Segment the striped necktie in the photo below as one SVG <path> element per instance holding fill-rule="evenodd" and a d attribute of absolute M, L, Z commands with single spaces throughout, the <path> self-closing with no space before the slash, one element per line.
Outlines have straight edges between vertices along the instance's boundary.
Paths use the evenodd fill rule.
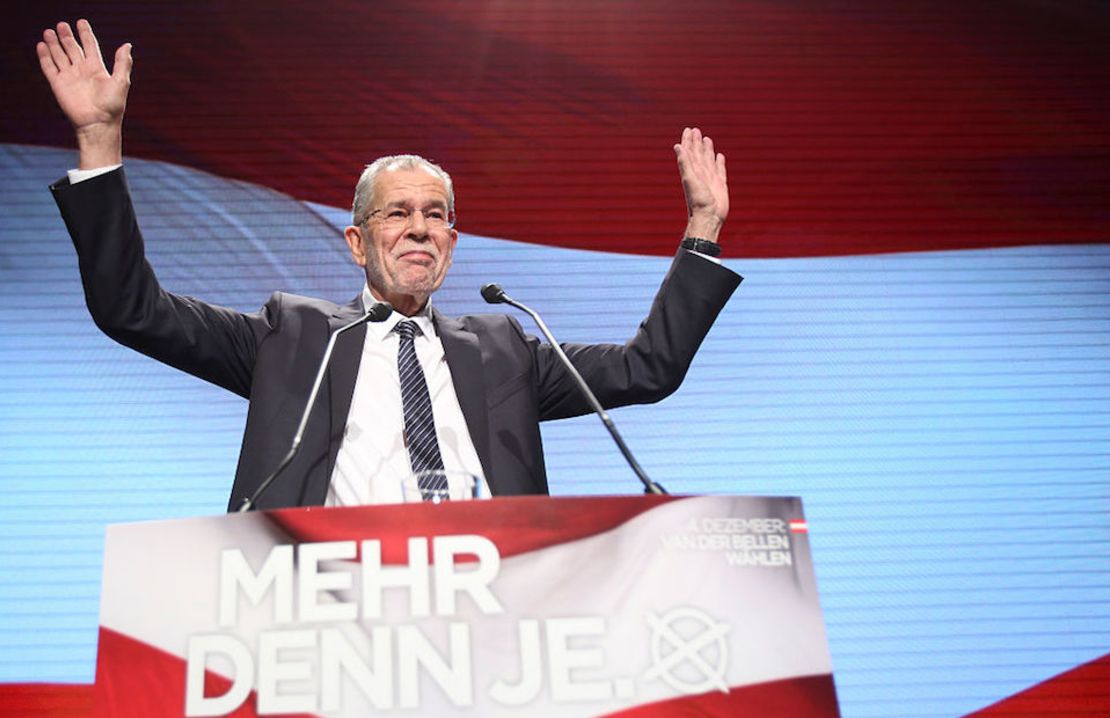
<path fill-rule="evenodd" d="M 417 358 L 414 344 L 415 322 L 407 320 L 398 323 L 394 329 L 400 337 L 398 353 L 398 367 L 402 399 L 405 434 L 411 467 L 415 475 L 426 471 L 443 470 L 444 466 L 437 439 L 431 400 L 424 373 Z M 420 477 L 419 488 L 422 492 L 442 488 L 437 481 Z"/>

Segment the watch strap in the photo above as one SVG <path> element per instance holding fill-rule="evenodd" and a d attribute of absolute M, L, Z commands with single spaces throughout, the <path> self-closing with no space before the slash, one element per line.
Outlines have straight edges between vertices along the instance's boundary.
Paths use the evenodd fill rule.
<path fill-rule="evenodd" d="M 685 237 L 679 245 L 684 249 L 716 258 L 721 254 L 721 249 L 718 244 L 701 238 L 691 237 Z"/>

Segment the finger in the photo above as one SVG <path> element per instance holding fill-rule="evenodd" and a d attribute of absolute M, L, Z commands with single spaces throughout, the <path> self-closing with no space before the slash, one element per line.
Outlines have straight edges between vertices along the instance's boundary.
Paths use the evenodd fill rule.
<path fill-rule="evenodd" d="M 674 146 L 678 168 L 681 176 L 685 177 L 689 172 L 689 165 L 692 160 L 689 148 L 685 143 L 681 143 Z"/>
<path fill-rule="evenodd" d="M 68 23 L 63 22 L 58 24 L 58 34 L 61 45 L 72 64 L 80 64 L 84 59 L 84 53 L 73 34 L 72 30 Z"/>
<path fill-rule="evenodd" d="M 92 30 L 91 25 L 86 19 L 79 19 L 76 24 L 82 47 L 87 57 L 94 59 L 103 65 L 103 57 L 96 37 Z"/>
<path fill-rule="evenodd" d="M 60 45 L 56 32 L 51 29 L 44 31 L 44 40 L 49 50 L 50 56 L 58 70 L 63 70 L 71 66 L 70 60 Z"/>
<path fill-rule="evenodd" d="M 721 153 L 716 154 L 716 165 L 718 173 L 721 177 L 727 181 L 727 174 L 726 161 L 725 156 Z"/>
<path fill-rule="evenodd" d="M 58 69 L 50 53 L 50 50 L 45 42 L 39 42 L 36 46 L 36 52 L 38 56 L 43 73 L 48 80 L 52 82 L 54 78 L 58 75 Z"/>
<path fill-rule="evenodd" d="M 696 137 L 692 139 L 691 152 L 691 161 L 699 164 L 700 165 L 704 164 L 705 158 L 705 151 L 704 140 L 698 130 Z"/>
<path fill-rule="evenodd" d="M 117 49 L 115 54 L 112 72 L 112 77 L 117 80 L 122 81 L 129 84 L 131 71 L 133 64 L 133 58 L 131 52 L 132 47 L 131 43 L 126 43 Z"/>
<path fill-rule="evenodd" d="M 712 139 L 708 137 L 703 137 L 703 146 L 706 153 L 706 158 L 708 162 L 712 162 L 715 156 L 714 146 Z"/>

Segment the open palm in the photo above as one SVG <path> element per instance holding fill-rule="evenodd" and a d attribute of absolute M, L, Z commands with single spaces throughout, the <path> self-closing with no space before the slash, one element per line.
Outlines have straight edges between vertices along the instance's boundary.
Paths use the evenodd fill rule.
<path fill-rule="evenodd" d="M 107 72 L 98 43 L 90 25 L 86 20 L 78 20 L 77 27 L 80 38 L 80 44 L 67 23 L 58 23 L 57 31 L 49 29 L 44 32 L 44 40 L 36 45 L 36 49 L 43 72 L 59 105 L 74 127 L 79 131 L 121 123 L 129 90 L 132 61 L 129 43 L 117 49 L 112 73 Z"/>
<path fill-rule="evenodd" d="M 686 198 L 688 212 L 691 217 L 701 216 L 722 222 L 727 218 L 730 207 L 724 154 L 715 152 L 712 139 L 703 135 L 699 128 L 686 128 L 679 143 L 675 145 L 680 174 Z"/>

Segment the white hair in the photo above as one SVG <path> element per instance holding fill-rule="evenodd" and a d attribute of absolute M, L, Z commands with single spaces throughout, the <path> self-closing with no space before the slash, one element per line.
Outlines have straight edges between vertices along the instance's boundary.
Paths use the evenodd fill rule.
<path fill-rule="evenodd" d="M 455 206 L 453 184 L 450 175 L 436 164 L 418 155 L 404 154 L 380 157 L 365 167 L 356 185 L 352 209 L 352 224 L 362 226 L 368 218 L 375 200 L 374 193 L 378 175 L 383 171 L 391 171 L 399 169 L 421 169 L 436 177 L 444 182 L 448 199 L 448 211 L 453 213 Z"/>

